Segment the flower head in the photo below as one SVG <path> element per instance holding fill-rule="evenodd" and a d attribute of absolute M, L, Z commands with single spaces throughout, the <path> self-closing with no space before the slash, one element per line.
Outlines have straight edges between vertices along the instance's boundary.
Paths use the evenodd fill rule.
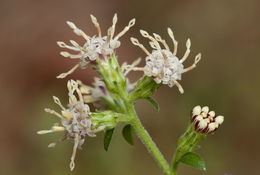
<path fill-rule="evenodd" d="M 143 71 L 145 75 L 149 77 L 153 77 L 156 83 L 161 84 L 159 83 L 166 84 L 170 87 L 176 85 L 181 93 L 185 92 L 177 80 L 181 80 L 182 74 L 191 70 L 195 68 L 197 63 L 201 60 L 201 54 L 198 54 L 195 58 L 194 64 L 190 67 L 184 68 L 183 62 L 186 60 L 190 52 L 191 43 L 190 39 L 187 40 L 186 45 L 187 49 L 183 57 L 180 59 L 176 56 L 177 52 L 177 47 L 178 43 L 175 39 L 172 30 L 168 27 L 168 33 L 172 40 L 174 47 L 172 52 L 164 39 L 163 39 L 157 34 L 153 33 L 153 36 L 149 35 L 145 30 L 139 30 L 142 36 L 149 39 L 150 41 L 149 43 L 152 48 L 153 49 L 151 53 L 141 44 L 139 42 L 136 38 L 131 38 L 132 43 L 137 46 L 141 48 L 147 55 L 145 59 L 146 60 L 146 64 L 144 68 L 134 68 L 137 70 Z"/>
<path fill-rule="evenodd" d="M 73 29 L 74 33 L 79 36 L 82 36 L 86 41 L 84 45 L 80 46 L 76 41 L 70 40 L 71 45 L 73 46 L 68 45 L 63 42 L 59 41 L 56 43 L 62 48 L 66 48 L 71 50 L 77 52 L 77 54 L 71 54 L 67 52 L 63 51 L 59 53 L 64 57 L 68 57 L 72 59 L 79 59 L 79 63 L 75 65 L 72 69 L 65 73 L 60 74 L 57 78 L 64 78 L 68 75 L 75 71 L 78 67 L 85 68 L 88 63 L 91 62 L 95 61 L 97 59 L 108 59 L 114 52 L 114 50 L 120 46 L 120 43 L 119 38 L 123 36 L 135 23 L 135 19 L 130 20 L 129 24 L 119 33 L 115 36 L 114 37 L 115 31 L 115 26 L 117 22 L 117 14 L 115 14 L 112 21 L 112 26 L 108 29 L 107 34 L 108 35 L 102 36 L 102 35 L 100 26 L 96 18 L 92 15 L 90 15 L 92 21 L 98 32 L 98 35 L 96 36 L 91 37 L 87 35 L 73 23 L 69 21 L 67 21 L 67 23 L 71 29 Z"/>
<path fill-rule="evenodd" d="M 200 133 L 206 133 L 204 134 L 214 133 L 224 121 L 224 117 L 220 115 L 218 116 L 216 116 L 214 111 L 209 111 L 209 107 L 207 106 L 205 106 L 201 108 L 201 106 L 197 106 L 195 107 L 194 107 L 191 113 L 191 121 L 194 125 L 195 126 L 195 130 Z"/>
<path fill-rule="evenodd" d="M 49 130 L 43 130 L 36 132 L 39 134 L 45 134 L 55 132 L 65 132 L 65 136 L 58 141 L 62 141 L 66 139 L 74 140 L 73 152 L 71 158 L 70 169 L 73 170 L 75 165 L 74 162 L 75 157 L 77 148 L 81 148 L 81 147 L 84 142 L 86 136 L 94 137 L 96 133 L 100 131 L 105 129 L 105 126 L 101 126 L 97 128 L 94 127 L 92 121 L 91 122 L 90 110 L 88 105 L 84 103 L 83 98 L 78 86 L 78 83 L 73 80 L 69 80 L 67 86 L 69 91 L 68 95 L 69 97 L 69 101 L 68 108 L 65 108 L 57 97 L 53 97 L 55 103 L 61 107 L 61 114 L 53 110 L 47 108 L 45 111 L 52 114 L 56 116 L 61 119 L 61 124 L 56 124 Z M 54 147 L 57 142 L 50 143 L 48 147 Z M 73 94 L 77 93 L 78 98 Z"/>

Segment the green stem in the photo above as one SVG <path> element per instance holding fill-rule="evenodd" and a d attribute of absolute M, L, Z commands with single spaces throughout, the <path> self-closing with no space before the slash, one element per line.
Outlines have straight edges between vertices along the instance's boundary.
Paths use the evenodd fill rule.
<path fill-rule="evenodd" d="M 176 175 L 177 174 L 177 170 L 179 163 L 180 158 L 185 154 L 189 152 L 195 151 L 194 150 L 199 142 L 205 137 L 205 135 L 197 133 L 198 132 L 194 131 L 193 125 L 190 125 L 184 134 L 180 138 L 178 142 L 178 146 L 175 153 L 173 157 L 172 166 L 172 170 L 171 168 L 172 174 L 172 175 Z"/>
<path fill-rule="evenodd" d="M 152 155 L 161 167 L 166 175 L 171 175 L 171 171 L 168 163 L 165 159 L 152 139 L 141 123 L 141 122 L 136 114 L 133 104 L 128 104 L 127 106 L 129 114 L 132 118 L 131 123 L 137 134 L 141 140 L 148 150 Z"/>
<path fill-rule="evenodd" d="M 173 174 L 171 175 L 176 175 L 177 170 L 179 162 L 179 160 L 183 155 L 189 151 L 189 147 L 190 145 L 194 140 L 195 137 L 196 139 L 196 133 L 192 132 L 192 127 L 193 126 L 189 127 L 182 137 L 181 137 L 179 141 L 178 146 L 175 153 L 173 157 L 172 166 L 172 172 Z"/>

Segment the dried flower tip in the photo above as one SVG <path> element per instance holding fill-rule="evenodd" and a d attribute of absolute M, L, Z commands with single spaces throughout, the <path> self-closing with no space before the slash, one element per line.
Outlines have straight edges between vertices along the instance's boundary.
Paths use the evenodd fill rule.
<path fill-rule="evenodd" d="M 64 78 L 69 75 L 73 73 L 79 66 L 79 64 L 76 64 L 75 66 L 71 68 L 68 72 L 64 73 L 62 73 L 55 78 L 61 79 Z"/>
<path fill-rule="evenodd" d="M 119 38 L 123 36 L 135 23 L 135 19 L 132 19 L 129 23 L 118 35 L 114 37 L 115 27 L 115 26 L 117 22 L 117 14 L 115 14 L 112 20 L 112 26 L 108 29 L 107 34 L 107 36 L 102 36 L 101 31 L 101 29 L 96 17 L 90 14 L 91 20 L 96 28 L 97 28 L 98 36 L 94 35 L 93 37 L 88 36 L 80 29 L 73 23 L 69 21 L 67 21 L 67 23 L 72 30 L 73 28 L 73 32 L 78 35 L 83 37 L 86 41 L 83 46 L 80 46 L 76 41 L 70 40 L 71 45 L 73 46 L 70 46 L 63 42 L 59 41 L 57 43 L 61 48 L 65 48 L 74 51 L 78 52 L 78 53 L 74 55 L 69 53 L 70 52 L 61 52 L 60 54 L 65 57 L 68 57 L 72 59 L 79 59 L 79 63 L 74 67 L 72 69 L 65 73 L 60 74 L 57 78 L 64 78 L 69 75 L 75 71 L 77 67 L 84 69 L 89 63 L 94 62 L 98 59 L 104 60 L 105 59 L 109 59 L 114 52 L 114 50 L 120 47 L 121 42 L 120 44 Z"/>
<path fill-rule="evenodd" d="M 224 117 L 222 116 L 215 116 L 215 112 L 214 111 L 210 111 L 209 113 L 209 108 L 206 106 L 205 106 L 201 108 L 200 106 L 197 106 L 193 108 L 191 115 L 191 121 L 194 126 L 195 130 L 196 131 L 200 133 L 207 134 L 214 133 L 224 121 Z"/>
<path fill-rule="evenodd" d="M 41 130 L 37 132 L 37 134 L 42 135 L 42 134 L 46 134 L 54 132 L 58 132 L 66 130 L 65 129 L 65 128 L 61 126 L 54 126 L 49 130 Z"/>
<path fill-rule="evenodd" d="M 48 146 L 48 148 L 52 148 L 56 146 L 56 142 L 52 142 L 54 143 L 50 143 Z"/>
<path fill-rule="evenodd" d="M 77 29 L 76 25 L 72 22 L 68 21 L 66 23 L 68 24 L 70 28 L 74 30 L 75 29 Z"/>
<path fill-rule="evenodd" d="M 143 68 L 141 68 L 135 67 L 141 62 L 141 58 L 136 59 L 131 65 L 129 65 L 126 63 L 122 64 L 121 68 L 123 73 L 125 76 L 130 72 L 133 70 L 136 71 L 141 70 L 139 71 L 143 71 Z"/>
<path fill-rule="evenodd" d="M 182 74 L 191 70 L 195 68 L 197 63 L 201 60 L 201 54 L 199 54 L 195 57 L 194 64 L 189 67 L 184 68 L 183 62 L 186 60 L 189 55 L 190 51 L 191 43 L 190 39 L 187 40 L 186 45 L 187 49 L 183 57 L 180 59 L 176 57 L 177 49 L 177 42 L 174 37 L 172 30 L 168 27 L 168 33 L 172 40 L 174 45 L 173 51 L 170 51 L 170 49 L 166 42 L 162 39 L 160 35 L 153 33 L 153 36 L 149 35 L 149 33 L 143 30 L 139 30 L 142 36 L 149 39 L 149 43 L 152 49 L 152 52 L 150 52 L 141 44 L 139 42 L 136 38 L 131 38 L 132 43 L 137 46 L 141 48 L 147 55 L 145 59 L 146 63 L 145 67 L 142 69 L 139 68 L 135 70 L 143 70 L 145 75 L 149 77 L 153 77 L 155 82 L 159 84 L 161 83 L 169 86 L 170 87 L 176 85 L 181 93 L 185 93 L 181 85 L 178 81 L 182 79 Z M 164 49 L 161 49 L 160 43 L 163 45 Z"/>

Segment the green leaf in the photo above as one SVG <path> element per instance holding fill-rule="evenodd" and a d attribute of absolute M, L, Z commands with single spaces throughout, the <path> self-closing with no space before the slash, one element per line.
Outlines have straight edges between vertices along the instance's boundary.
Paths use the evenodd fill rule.
<path fill-rule="evenodd" d="M 114 130 L 114 127 L 113 129 L 107 130 L 104 137 L 104 149 L 107 151 L 111 141 Z"/>
<path fill-rule="evenodd" d="M 154 106 L 157 111 L 161 110 L 160 109 L 158 104 L 153 98 L 149 97 L 145 98 Z"/>
<path fill-rule="evenodd" d="M 133 136 L 134 131 L 131 125 L 129 124 L 127 125 L 123 128 L 122 133 L 124 138 L 130 145 L 134 145 L 134 141 Z"/>
<path fill-rule="evenodd" d="M 196 154 L 192 152 L 189 152 L 185 154 L 179 159 L 179 162 L 181 162 L 192 167 L 205 171 L 206 171 L 206 168 L 204 160 L 197 154 Z"/>

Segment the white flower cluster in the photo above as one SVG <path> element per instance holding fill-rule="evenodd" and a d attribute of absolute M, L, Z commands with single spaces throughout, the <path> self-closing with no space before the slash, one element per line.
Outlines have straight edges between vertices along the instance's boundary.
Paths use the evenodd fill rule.
<path fill-rule="evenodd" d="M 168 84 L 171 88 L 174 84 L 174 80 L 181 80 L 181 74 L 183 73 L 184 67 L 182 63 L 180 63 L 179 59 L 173 55 L 170 51 L 163 49 L 165 50 L 158 51 L 160 50 L 153 50 L 151 54 L 152 55 L 150 55 L 146 57 L 146 64 L 144 68 L 144 72 L 146 76 L 152 77 L 156 77 L 154 79 L 159 85 L 159 83 Z M 163 56 L 163 53 L 166 57 L 166 60 Z"/>
<path fill-rule="evenodd" d="M 69 94 L 69 101 L 68 108 L 65 108 L 57 97 L 53 97 L 55 103 L 61 107 L 61 114 L 53 110 L 47 108 L 45 111 L 50 113 L 60 118 L 61 120 L 61 125 L 56 124 L 49 130 L 43 130 L 36 132 L 39 134 L 46 134 L 48 133 L 64 131 L 65 133 L 64 137 L 60 141 L 67 139 L 72 139 L 74 142 L 73 154 L 72 152 L 70 167 L 72 171 L 75 165 L 74 162 L 75 157 L 77 148 L 81 148 L 81 147 L 85 140 L 86 136 L 94 137 L 96 133 L 106 128 L 103 126 L 96 129 L 92 129 L 93 125 L 91 121 L 90 110 L 88 105 L 84 103 L 83 98 L 78 86 L 78 83 L 73 80 L 69 80 L 67 86 L 69 91 L 68 96 Z M 50 143 L 48 147 L 54 147 L 57 142 Z M 77 97 L 73 94 L 77 92 L 79 100 L 78 101 Z"/>
<path fill-rule="evenodd" d="M 150 39 L 149 45 L 153 48 L 151 53 L 141 44 L 139 42 L 136 38 L 131 38 L 132 43 L 137 46 L 141 48 L 147 55 L 145 59 L 146 60 L 146 64 L 144 68 L 134 68 L 137 70 L 143 71 L 146 76 L 153 77 L 157 84 L 166 84 L 170 87 L 176 85 L 181 93 L 185 93 L 184 92 L 183 88 L 177 80 L 181 80 L 181 76 L 182 74 L 191 70 L 195 68 L 197 63 L 201 60 L 201 54 L 198 54 L 195 58 L 194 64 L 188 68 L 184 68 L 183 63 L 187 58 L 190 52 L 191 41 L 188 39 L 186 44 L 187 50 L 181 60 L 176 56 L 177 52 L 177 47 L 178 43 L 175 39 L 172 30 L 168 27 L 168 33 L 172 40 L 174 45 L 173 51 L 171 51 L 165 40 L 164 40 L 157 34 L 153 33 L 153 36 L 149 35 L 145 30 L 140 30 L 141 35 L 146 38 Z M 161 48 L 161 44 L 163 47 L 165 48 Z"/>
<path fill-rule="evenodd" d="M 213 111 L 209 111 L 209 107 L 207 106 L 205 106 L 201 108 L 201 106 L 197 106 L 193 108 L 191 116 L 191 120 L 195 127 L 195 130 L 200 133 L 211 134 L 209 133 L 214 133 L 224 121 L 224 117 L 220 115 L 219 116 L 215 116 L 215 112 Z"/>
<path fill-rule="evenodd" d="M 97 29 L 99 35 L 91 37 L 87 35 L 73 23 L 69 21 L 67 21 L 67 23 L 71 29 L 73 29 L 74 33 L 79 36 L 82 36 L 86 41 L 84 45 L 80 46 L 76 41 L 70 40 L 71 45 L 73 46 L 68 45 L 63 42 L 59 41 L 56 43 L 62 48 L 66 48 L 76 52 L 78 52 L 78 54 L 71 54 L 67 52 L 63 51 L 59 53 L 64 57 L 68 57 L 72 59 L 80 59 L 79 63 L 75 65 L 72 69 L 65 73 L 60 74 L 57 78 L 64 78 L 68 75 L 75 71 L 78 67 L 85 68 L 88 63 L 94 61 L 97 59 L 105 60 L 103 59 L 109 59 L 110 57 L 114 52 L 114 50 L 120 46 L 120 43 L 119 38 L 123 36 L 135 23 L 135 19 L 130 20 L 129 24 L 119 33 L 114 37 L 115 30 L 115 26 L 117 22 L 117 14 L 115 14 L 112 21 L 112 26 L 108 29 L 107 34 L 107 36 L 102 36 L 101 29 L 99 24 L 96 18 L 92 15 L 90 15 L 93 23 Z"/>

